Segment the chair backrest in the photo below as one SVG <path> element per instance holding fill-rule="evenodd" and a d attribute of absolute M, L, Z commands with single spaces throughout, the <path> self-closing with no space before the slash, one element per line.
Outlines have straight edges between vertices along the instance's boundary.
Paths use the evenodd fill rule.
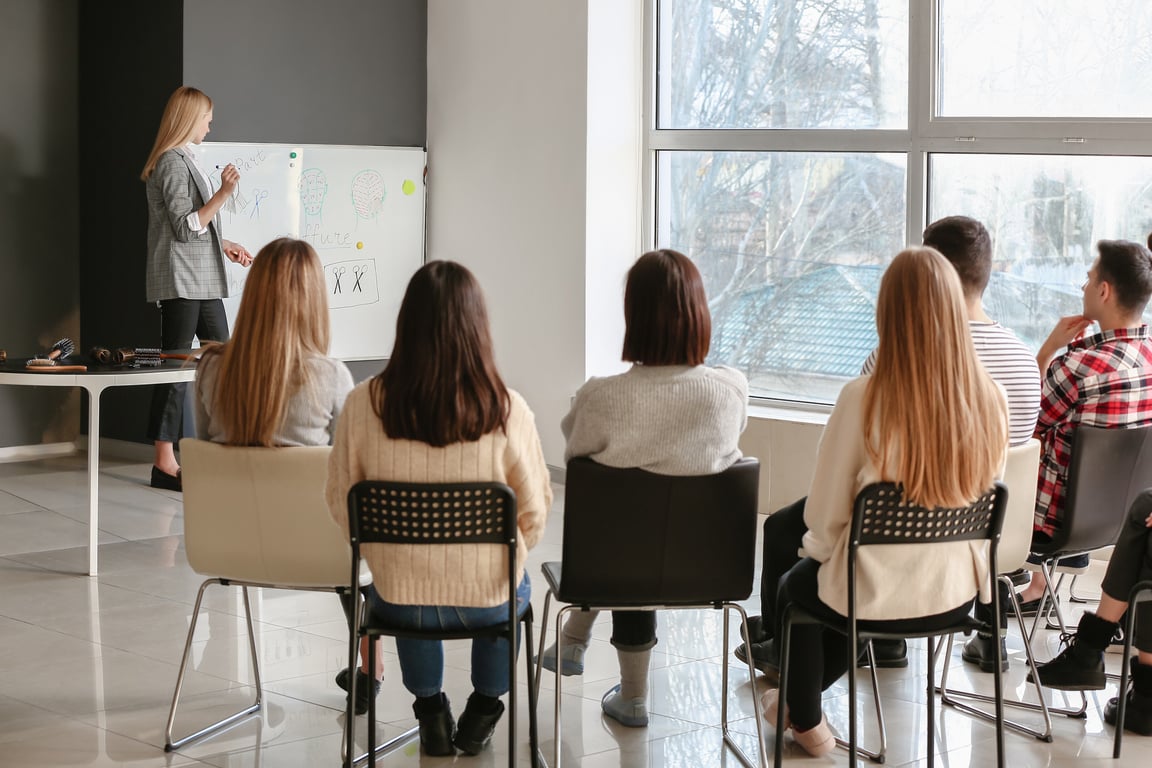
<path fill-rule="evenodd" d="M 997 551 L 1005 515 L 1008 489 L 999 481 L 969 506 L 958 508 L 927 508 L 904 501 L 902 486 L 889 482 L 866 485 L 856 496 L 848 552 L 849 580 L 849 606 L 855 606 L 855 565 L 858 549 L 862 546 L 889 544 L 922 544 L 977 540 L 989 540 L 989 566 L 993 574 L 998 572 Z M 917 578 L 926 577 L 917 573 Z"/>
<path fill-rule="evenodd" d="M 586 458 L 576 458 L 567 464 L 560 599 L 570 603 L 609 605 L 662 605 L 707 603 L 745 599 L 751 594 L 755 567 L 759 461 L 745 457 L 720 474 L 698 476 L 664 476 L 642 470 L 606 467 Z"/>
<path fill-rule="evenodd" d="M 1140 492 L 1152 486 L 1152 426 L 1117 428 L 1080 426 L 1074 431 L 1062 525 L 1056 532 L 1051 544 L 1037 550 L 1046 553 L 1069 551 L 1088 551 L 1111 545 L 1115 542 L 1130 506 Z"/>
<path fill-rule="evenodd" d="M 342 530 L 330 516 L 324 496 L 330 447 L 295 447 L 285 448 L 235 447 L 186 438 L 180 442 L 183 482 L 185 543 L 189 565 L 202 575 L 288 587 L 347 587 L 350 548 Z"/>
<path fill-rule="evenodd" d="M 1024 444 L 1010 448 L 1008 452 L 1003 481 L 1009 492 L 998 554 L 998 568 L 1003 573 L 1013 571 L 1023 566 L 1031 549 L 1031 541 L 1034 528 L 1035 505 L 1040 452 L 1040 442 L 1035 437 Z"/>

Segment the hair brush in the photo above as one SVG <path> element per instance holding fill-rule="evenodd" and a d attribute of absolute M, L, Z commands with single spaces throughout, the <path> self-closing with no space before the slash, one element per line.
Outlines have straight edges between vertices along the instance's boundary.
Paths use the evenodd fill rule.
<path fill-rule="evenodd" d="M 70 356 L 74 350 L 74 345 L 71 339 L 63 338 L 54 343 L 48 352 L 44 355 L 29 359 L 26 363 L 26 367 L 30 368 L 39 367 L 53 367 L 58 366 L 58 360 Z"/>

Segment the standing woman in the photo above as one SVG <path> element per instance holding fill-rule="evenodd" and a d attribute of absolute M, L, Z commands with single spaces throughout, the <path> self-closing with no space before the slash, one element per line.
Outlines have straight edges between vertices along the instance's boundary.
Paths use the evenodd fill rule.
<path fill-rule="evenodd" d="M 517 512 L 518 614 L 527 609 L 531 587 L 523 565 L 528 551 L 540 541 L 552 498 L 550 481 L 532 411 L 519 393 L 507 388 L 496 369 L 485 302 L 479 285 L 468 269 L 450 261 L 431 261 L 416 272 L 409 283 L 398 315 L 394 348 L 385 371 L 351 391 L 339 421 L 329 465 L 326 497 L 332 517 L 348 531 L 347 491 L 360 480 L 386 480 L 421 483 L 504 482 L 515 491 Z M 395 627 L 454 629 L 498 624 L 508 618 L 507 571 L 501 557 L 492 557 L 482 544 L 367 544 L 362 550 L 373 577 L 366 610 Z M 472 639 L 471 676 L 473 689 L 457 725 L 443 690 L 444 655 L 442 642 L 397 636 L 396 645 L 404 686 L 413 695 L 422 751 L 429 756 L 453 755 L 456 748 L 474 756 L 485 749 L 505 708 L 499 697 L 508 692 L 510 679 L 508 639 L 485 637 Z"/>
<path fill-rule="evenodd" d="M 184 349 L 191 347 L 194 336 L 202 341 L 227 341 L 227 320 L 221 299 L 228 296 L 224 258 L 247 267 L 253 259 L 245 247 L 222 238 L 217 213 L 238 185 L 239 173 L 231 163 L 221 171 L 221 187 L 214 191 L 208 174 L 196 159 L 195 148 L 208 134 L 213 116 L 211 99 L 198 89 L 186 86 L 178 88 L 168 100 L 152 150 L 140 176 L 146 183 L 149 219 L 147 240 L 146 301 L 157 303 L 161 311 L 161 348 Z M 148 435 L 155 443 L 155 456 L 150 486 L 178 491 L 182 489 L 173 443 L 180 438 L 186 383 L 155 386 L 149 420 Z"/>

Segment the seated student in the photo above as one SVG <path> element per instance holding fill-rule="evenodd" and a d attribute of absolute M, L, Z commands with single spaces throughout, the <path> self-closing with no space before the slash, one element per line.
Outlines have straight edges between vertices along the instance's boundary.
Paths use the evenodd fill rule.
<path fill-rule="evenodd" d="M 725 470 L 742 456 L 737 441 L 746 424 L 748 386 L 744 375 L 732 368 L 703 366 L 710 345 L 711 321 L 701 276 L 690 259 L 677 251 L 665 249 L 643 254 L 628 272 L 624 303 L 626 327 L 622 359 L 633 364 L 627 372 L 614 376 L 591 379 L 580 388 L 561 427 L 567 440 L 565 459 L 587 456 L 604 465 L 625 468 L 637 467 L 660 475 L 709 475 Z M 612 643 L 617 649 L 621 679 L 602 699 L 603 712 L 624 725 L 639 728 L 647 725 L 648 670 L 652 647 L 656 644 L 656 617 L 653 611 L 614 611 Z M 582 674 L 585 654 L 597 612 L 570 613 L 562 630 L 564 637 L 561 671 L 564 675 Z M 556 670 L 556 643 L 544 652 L 543 667 Z"/>
<path fill-rule="evenodd" d="M 348 530 L 347 493 L 353 484 L 365 479 L 428 483 L 492 481 L 507 483 L 516 493 L 519 534 L 517 560 L 519 571 L 518 610 L 521 614 L 529 605 L 530 585 L 523 564 L 528 551 L 540 541 L 552 498 L 550 481 L 533 415 L 523 398 L 504 384 L 495 366 L 486 308 L 481 289 L 470 271 L 453 261 L 429 261 L 410 280 L 398 315 L 394 348 L 385 371 L 351 391 L 339 422 L 330 463 L 326 495 L 332 517 Z M 429 545 L 368 544 L 362 550 L 373 576 L 366 610 L 392 627 L 458 629 L 499 623 L 508 617 L 506 564 L 489 557 L 483 545 L 461 544 Z M 456 748 L 475 755 L 486 747 L 505 708 L 499 697 L 508 691 L 510 675 L 507 639 L 480 638 L 472 641 L 471 671 L 474 689 L 456 727 L 442 684 L 444 663 L 442 642 L 398 637 L 396 645 L 405 688 L 414 696 L 422 749 L 426 755 L 453 755 Z"/>
<path fill-rule="evenodd" d="M 847 539 L 856 495 L 864 486 L 881 481 L 900 482 L 907 500 L 926 507 L 967 505 L 991 486 L 1003 467 L 1008 445 L 1008 408 L 1003 393 L 978 360 L 966 322 L 963 297 L 957 273 L 937 251 L 926 247 L 911 247 L 896 256 L 882 278 L 877 305 L 878 350 L 874 372 L 848 383 L 842 390 L 820 442 L 812 484 L 792 551 L 802 546 L 805 557 L 782 576 L 779 586 L 780 615 L 791 602 L 823 606 L 844 616 L 847 612 Z M 978 592 L 991 600 L 986 544 L 966 541 L 930 544 L 888 545 L 881 552 L 860 551 L 858 601 L 860 619 L 890 621 L 895 632 L 906 618 L 919 626 L 952 623 L 966 616 Z M 821 710 L 821 694 L 846 672 L 846 637 L 823 627 L 798 625 L 792 628 L 792 645 L 800 651 L 790 655 L 787 721 L 801 747 L 816 757 L 831 751 L 836 743 Z M 765 716 L 774 725 L 779 691 L 764 694 Z"/>
<path fill-rule="evenodd" d="M 931 223 L 923 232 L 923 244 L 939 251 L 953 266 L 961 282 L 969 330 L 978 358 L 995 381 L 1002 386 L 1007 396 L 1011 421 L 1010 440 L 1012 445 L 1020 445 L 1031 439 L 1036 424 L 1040 399 L 1040 376 L 1034 355 L 1012 332 L 990 318 L 983 309 L 982 299 L 991 275 L 992 249 L 989 233 L 979 221 L 965 216 L 949 216 Z M 774 619 L 775 589 L 767 586 L 776 584 L 782 574 L 799 560 L 794 553 L 781 549 L 799 535 L 794 527 L 802 523 L 803 504 L 803 500 L 786 509 L 790 514 L 773 514 L 764 522 L 764 569 L 761 580 L 762 619 L 753 620 L 752 655 L 755 665 L 771 677 L 776 674 L 775 646 L 770 643 Z M 878 667 L 906 667 L 907 648 L 904 640 L 873 642 Z M 975 636 L 965 645 L 964 658 L 992 668 L 990 637 Z M 862 368 L 861 375 L 871 374 L 878 353 L 873 351 Z M 747 657 L 742 643 L 734 653 L 742 662 Z"/>
<path fill-rule="evenodd" d="M 204 348 L 196 374 L 194 408 L 197 438 L 219 443 L 248 446 L 313 446 L 330 444 L 336 423 L 354 380 L 343 362 L 328 357 L 330 334 L 326 284 L 318 256 L 307 242 L 282 237 L 261 248 L 247 278 L 231 341 Z M 357 711 L 366 711 L 369 686 L 365 668 L 357 707 Z M 374 673 L 375 690 L 379 689 L 383 668 L 382 659 Z M 347 691 L 346 670 L 336 680 Z M 344 606 L 350 616 L 350 604 Z"/>
<path fill-rule="evenodd" d="M 1045 374 L 1042 386 L 1042 406 L 1035 435 L 1042 443 L 1033 539 L 1036 544 L 1049 542 L 1061 523 L 1073 435 L 1078 425 L 1123 428 L 1152 424 L 1152 340 L 1141 317 L 1152 293 L 1152 252 L 1137 242 L 1102 240 L 1097 243 L 1098 255 L 1083 286 L 1083 314 L 1062 318 L 1040 349 L 1036 359 Z M 1044 588 L 1044 577 L 1034 577 L 1020 596 L 1023 611 L 1034 615 Z M 1099 325 L 1100 333 L 1083 336 L 1093 321 Z M 1092 613 L 1081 619 L 1097 629 Z"/>
<path fill-rule="evenodd" d="M 1106 684 L 1103 655 L 1120 620 L 1128 608 L 1127 597 L 1135 583 L 1152 580 L 1152 493 L 1145 491 L 1129 511 L 1124 527 L 1112 552 L 1103 582 L 1099 606 L 1088 623 L 1082 621 L 1080 630 L 1069 638 L 1067 646 L 1058 656 L 1038 669 L 1042 684 L 1065 690 L 1102 690 Z M 1142 735 L 1152 735 L 1152 611 L 1147 606 L 1138 611 L 1135 639 L 1139 655 L 1131 660 L 1132 687 L 1127 693 L 1128 698 L 1124 727 Z M 1105 707 L 1104 718 L 1108 724 L 1116 724 L 1119 698 L 1112 698 Z"/>

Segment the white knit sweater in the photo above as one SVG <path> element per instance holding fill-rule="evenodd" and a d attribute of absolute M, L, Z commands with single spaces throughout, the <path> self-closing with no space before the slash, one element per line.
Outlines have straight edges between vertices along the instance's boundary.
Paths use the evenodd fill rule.
<path fill-rule="evenodd" d="M 665 475 L 698 475 L 720 473 L 742 457 L 737 442 L 747 422 L 748 382 L 742 373 L 729 367 L 685 366 L 633 366 L 629 371 L 615 376 L 589 379 L 579 390 L 561 428 L 567 440 L 565 459 L 586 456 L 604 465 L 625 468 L 635 467 Z"/>
<path fill-rule="evenodd" d="M 388 438 L 373 408 L 368 381 L 357 386 L 348 397 L 338 425 L 329 464 L 326 498 L 332 517 L 348 532 L 347 493 L 353 484 L 365 479 L 422 482 L 496 481 L 506 483 L 516 492 L 519 536 L 517 559 L 521 578 L 525 555 L 541 538 L 552 499 L 549 475 L 531 410 L 519 394 L 510 390 L 510 410 L 506 430 L 487 434 L 476 441 L 436 447 L 420 442 Z M 489 545 L 464 544 L 426 545 L 372 544 L 362 548 L 377 590 L 383 599 L 394 604 L 484 607 L 499 605 L 508 599 L 507 571 L 503 550 Z"/>

